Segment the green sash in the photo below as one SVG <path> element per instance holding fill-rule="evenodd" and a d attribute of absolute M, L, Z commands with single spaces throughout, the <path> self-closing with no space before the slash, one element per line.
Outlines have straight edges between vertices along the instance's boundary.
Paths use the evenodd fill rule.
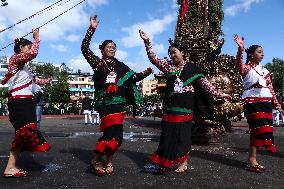
<path fill-rule="evenodd" d="M 118 104 L 122 104 L 126 103 L 126 99 L 123 97 L 106 97 L 107 94 L 104 89 L 99 90 L 94 96 L 94 101 L 96 101 L 97 106 L 105 105 Z M 128 72 L 121 78 L 120 78 L 116 84 L 118 87 L 120 86 L 132 76 L 136 73 L 132 70 Z"/>

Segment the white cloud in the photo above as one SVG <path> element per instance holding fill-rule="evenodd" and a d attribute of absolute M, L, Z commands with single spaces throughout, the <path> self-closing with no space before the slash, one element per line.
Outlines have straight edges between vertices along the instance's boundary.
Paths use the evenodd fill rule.
<path fill-rule="evenodd" d="M 153 45 L 153 50 L 158 54 L 165 53 L 166 52 L 165 48 L 163 44 L 157 44 Z"/>
<path fill-rule="evenodd" d="M 156 56 L 160 57 L 158 58 L 163 58 L 163 56 L 164 56 L 167 54 L 167 50 L 165 48 L 163 44 L 154 44 L 153 47 L 153 51 L 155 52 Z M 146 53 L 145 47 L 141 47 L 140 52 L 139 50 L 139 55 L 143 57 L 144 60 L 149 61 L 148 59 L 147 52 Z"/>
<path fill-rule="evenodd" d="M 57 51 L 62 52 L 66 52 L 68 48 L 66 47 L 68 46 L 62 45 L 57 45 L 51 44 L 50 47 L 57 50 Z"/>
<path fill-rule="evenodd" d="M 101 44 L 97 43 L 92 43 L 90 46 L 91 50 L 93 51 L 95 55 L 101 57 L 101 52 L 99 48 L 99 45 Z"/>
<path fill-rule="evenodd" d="M 237 14 L 238 12 L 242 11 L 247 12 L 249 10 L 253 3 L 260 3 L 264 1 L 265 0 L 239 0 L 240 2 L 234 5 L 230 6 L 226 8 L 225 9 L 225 15 L 233 16 Z"/>
<path fill-rule="evenodd" d="M 119 50 L 116 51 L 116 56 L 115 56 L 117 59 L 121 61 L 125 59 L 128 55 L 129 54 L 125 51 Z"/>
<path fill-rule="evenodd" d="M 76 42 L 80 41 L 82 37 L 78 35 L 72 34 L 70 35 L 68 35 L 66 39 L 67 40 L 71 42 Z"/>
<path fill-rule="evenodd" d="M 139 35 L 139 29 L 141 29 L 146 32 L 151 39 L 152 40 L 154 39 L 155 35 L 159 34 L 165 31 L 170 24 L 174 21 L 176 16 L 168 14 L 169 15 L 165 15 L 162 19 L 156 19 L 144 22 L 145 23 L 137 23 L 131 26 L 122 28 L 122 31 L 124 31 L 128 33 L 128 36 L 122 38 L 122 42 L 125 47 L 133 47 L 142 46 L 143 44 L 143 42 Z"/>
<path fill-rule="evenodd" d="M 131 68 L 133 70 L 138 73 L 143 71 L 150 67 L 153 68 L 154 72 L 154 73 L 147 77 L 147 79 L 152 78 L 154 78 L 154 74 L 157 73 L 159 73 L 159 70 L 153 65 L 148 61 L 138 60 L 134 61 L 128 61 L 124 63 Z"/>
<path fill-rule="evenodd" d="M 84 26 L 89 22 L 89 14 L 85 10 L 85 6 L 90 6 L 94 8 L 108 3 L 108 0 L 89 0 L 79 5 L 75 8 L 64 14 L 53 21 L 40 28 L 41 39 L 45 41 L 52 40 L 60 40 L 64 39 L 67 35 L 67 33 L 73 32 L 80 29 Z M 22 0 L 20 1 L 9 1 L 9 5 L 1 8 L 0 23 L 0 29 L 4 29 L 6 27 L 14 24 L 23 19 L 28 17 L 54 3 L 54 0 Z M 32 18 L 17 25 L 9 30 L 4 32 L 5 38 L 10 40 L 16 37 L 22 36 L 26 34 L 32 30 L 32 29 L 40 26 L 52 19 L 56 16 L 70 8 L 81 1 L 77 0 L 75 1 L 64 1 L 60 6 L 56 6 L 51 10 L 43 11 L 43 13 Z M 27 6 L 29 8 L 22 8 Z"/>
<path fill-rule="evenodd" d="M 93 73 L 93 71 L 91 67 L 88 62 L 87 62 L 83 56 L 84 55 L 80 55 L 76 57 L 75 57 L 67 62 L 66 64 L 68 68 L 72 68 L 73 70 L 73 72 L 76 72 L 79 68 L 82 72 L 86 72 Z"/>

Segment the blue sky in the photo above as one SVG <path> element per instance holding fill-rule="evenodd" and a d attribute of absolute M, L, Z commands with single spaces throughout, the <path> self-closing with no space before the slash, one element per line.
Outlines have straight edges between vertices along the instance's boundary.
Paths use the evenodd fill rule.
<path fill-rule="evenodd" d="M 80 47 L 81 41 L 89 25 L 89 15 L 97 14 L 100 21 L 99 25 L 91 43 L 91 47 L 96 54 L 100 56 L 100 53 L 97 47 L 104 39 L 113 39 L 117 44 L 117 58 L 136 71 L 141 71 L 152 65 L 147 59 L 145 50 L 141 39 L 139 38 L 138 29 L 142 29 L 150 35 L 157 55 L 161 57 L 167 56 L 168 39 L 173 38 L 176 25 L 178 8 L 176 4 L 176 0 L 88 0 L 56 20 L 40 29 L 41 41 L 40 50 L 36 60 L 58 64 L 64 62 L 75 71 L 79 69 L 90 72 L 91 68 L 81 55 Z M 262 65 L 272 61 L 273 56 L 284 59 L 284 27 L 283 23 L 284 15 L 284 0 L 224 0 L 223 8 L 225 15 L 222 28 L 224 35 L 225 43 L 222 49 L 223 54 L 235 55 L 237 47 L 233 40 L 233 34 L 237 33 L 241 36 L 245 37 L 247 47 L 252 44 L 259 44 L 263 46 L 265 55 Z M 58 0 L 6 0 L 10 4 L 5 7 L 0 7 L 0 29 L 3 29 L 57 1 Z M 44 13 L 18 25 L 10 30 L 0 33 L 0 46 L 1 48 L 13 41 L 15 37 L 21 36 L 29 32 L 33 28 L 40 26 L 49 20 L 75 4 L 82 0 L 64 0 L 65 4 Z M 0 56 L 5 55 L 11 55 L 13 52 L 13 47 L 11 46 L 0 52 Z M 26 38 L 32 39 L 31 35 Z M 159 71 L 155 69 L 156 74 Z"/>

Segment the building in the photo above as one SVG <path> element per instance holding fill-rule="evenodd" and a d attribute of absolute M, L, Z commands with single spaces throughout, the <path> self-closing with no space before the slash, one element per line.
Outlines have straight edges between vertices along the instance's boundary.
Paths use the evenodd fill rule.
<path fill-rule="evenodd" d="M 70 80 L 68 80 L 69 85 L 70 97 L 73 100 L 77 100 L 80 96 L 88 94 L 92 94 L 95 90 L 94 88 L 94 84 L 92 80 L 92 75 L 91 77 L 90 73 L 71 73 L 69 74 Z"/>
<path fill-rule="evenodd" d="M 7 56 L 1 56 L 0 59 L 0 82 L 4 77 L 5 75 L 8 71 L 8 60 L 9 60 Z M 6 83 L 4 86 L 0 84 L 0 87 L 8 87 L 8 86 Z"/>
<path fill-rule="evenodd" d="M 158 83 L 159 82 L 155 79 L 151 80 L 143 80 L 140 84 L 141 93 L 144 95 L 148 95 L 148 96 L 153 94 L 157 94 L 157 91 L 155 90 Z"/>

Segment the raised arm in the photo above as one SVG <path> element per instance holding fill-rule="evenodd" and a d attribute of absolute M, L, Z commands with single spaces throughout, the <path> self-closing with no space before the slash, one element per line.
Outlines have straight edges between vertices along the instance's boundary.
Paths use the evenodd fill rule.
<path fill-rule="evenodd" d="M 28 51 L 24 53 L 24 52 L 19 53 L 15 54 L 10 58 L 9 62 L 13 64 L 14 65 L 18 65 L 25 64 L 30 61 L 36 57 L 38 53 L 40 40 L 39 37 L 39 29 L 34 29 L 32 30 L 33 34 L 34 42 L 31 47 Z"/>
<path fill-rule="evenodd" d="M 236 33 L 234 36 L 234 40 L 237 44 L 238 46 L 238 50 L 235 61 L 235 65 L 239 72 L 242 76 L 245 76 L 247 72 L 248 72 L 250 68 L 249 69 L 249 65 L 244 65 L 243 62 L 243 58 L 244 44 L 244 40 L 243 36 L 241 39 Z"/>
<path fill-rule="evenodd" d="M 153 73 L 153 69 L 150 67 L 148 68 L 144 71 L 139 73 L 136 73 L 133 77 L 134 82 L 137 82 L 142 80 L 148 76 Z"/>
<path fill-rule="evenodd" d="M 140 30 L 139 29 L 140 36 L 143 40 L 145 45 L 147 54 L 150 61 L 153 65 L 154 65 L 160 70 L 166 74 L 170 71 L 170 65 L 169 65 L 167 60 L 165 59 L 159 59 L 155 54 L 152 48 L 151 41 L 150 43 L 150 38 L 148 36 L 144 31 Z"/>
<path fill-rule="evenodd" d="M 96 16 L 91 16 L 90 19 L 90 27 L 89 27 L 83 40 L 82 39 L 81 50 L 83 55 L 87 61 L 93 69 L 96 69 L 98 66 L 102 61 L 101 59 L 92 52 L 89 46 L 90 46 L 90 42 L 93 35 L 99 22 L 96 18 L 98 17 Z"/>

